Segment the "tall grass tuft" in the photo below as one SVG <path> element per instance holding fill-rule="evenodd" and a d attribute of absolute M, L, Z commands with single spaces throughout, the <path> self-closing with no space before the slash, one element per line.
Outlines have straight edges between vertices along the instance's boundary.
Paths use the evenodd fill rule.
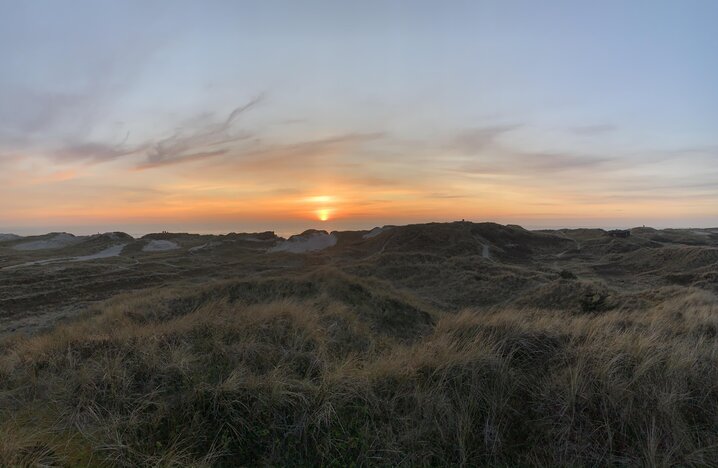
<path fill-rule="evenodd" d="M 457 314 L 437 315 L 430 330 L 408 341 L 403 334 L 377 333 L 374 313 L 356 313 L 349 301 L 287 299 L 245 303 L 211 296 L 196 302 L 172 301 L 168 293 L 122 298 L 108 302 L 101 314 L 36 337 L 9 339 L 0 344 L 0 465 L 104 464 L 117 466 L 338 465 L 650 465 L 712 465 L 718 458 L 718 300 L 708 292 L 694 290 L 666 300 L 649 310 L 582 313 L 526 309 L 465 310 Z"/>

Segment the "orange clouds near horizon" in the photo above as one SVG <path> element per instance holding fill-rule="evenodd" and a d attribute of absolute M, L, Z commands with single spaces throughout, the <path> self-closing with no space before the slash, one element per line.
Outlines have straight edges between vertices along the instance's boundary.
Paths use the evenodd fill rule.
<path fill-rule="evenodd" d="M 691 166 L 643 166 L 633 163 L 500 149 L 492 138 L 511 129 L 492 130 L 477 134 L 489 142 L 470 140 L 477 147 L 467 156 L 465 134 L 458 149 L 447 145 L 405 143 L 380 134 L 328 137 L 296 143 L 267 144 L 268 151 L 238 147 L 209 156 L 136 169 L 147 157 L 140 152 L 107 161 L 66 160 L 40 155 L 4 160 L 0 177 L 0 182 L 11 195 L 0 198 L 0 224 L 11 227 L 35 226 L 176 225 L 201 226 L 203 222 L 230 227 L 248 222 L 268 229 L 289 223 L 293 226 L 371 226 L 382 223 L 401 224 L 462 219 L 496 221 L 540 225 L 641 225 L 657 219 L 681 224 L 693 219 L 715 219 L 718 225 L 718 205 L 710 188 L 653 188 L 674 182 L 677 174 L 691 175 Z M 421 162 L 404 161 L 410 155 Z M 392 148 L 391 158 L 386 155 L 386 147 Z"/>

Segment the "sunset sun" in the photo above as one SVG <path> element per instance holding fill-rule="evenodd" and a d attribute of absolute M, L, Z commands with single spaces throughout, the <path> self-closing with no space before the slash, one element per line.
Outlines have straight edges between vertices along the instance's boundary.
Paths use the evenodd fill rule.
<path fill-rule="evenodd" d="M 327 221 L 329 219 L 330 215 L 330 210 L 328 209 L 318 209 L 316 213 L 319 220 L 323 221 Z"/>

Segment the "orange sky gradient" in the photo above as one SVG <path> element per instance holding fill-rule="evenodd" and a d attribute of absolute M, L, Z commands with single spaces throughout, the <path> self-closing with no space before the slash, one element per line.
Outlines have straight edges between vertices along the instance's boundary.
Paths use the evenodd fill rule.
<path fill-rule="evenodd" d="M 528 228 L 595 227 L 718 227 L 718 43 L 716 2 L 548 2 L 353 2 L 105 2 L 75 0 L 71 9 L 63 2 L 6 2 L 0 21 L 0 233 L 35 234 L 61 230 L 81 234 L 118 230 L 135 235 L 164 230 L 213 233 L 272 230 L 285 235 L 308 229 L 370 229 L 376 225 L 465 220 L 520 224 Z"/>
<path fill-rule="evenodd" d="M 462 159 L 449 152 L 425 164 L 394 168 L 392 161 L 361 166 L 352 161 L 371 157 L 371 151 L 362 155 L 362 144 L 351 144 L 316 152 L 291 153 L 305 160 L 282 166 L 281 162 L 290 157 L 278 150 L 270 162 L 250 160 L 246 164 L 231 156 L 137 170 L 138 161 L 124 160 L 101 164 L 49 164 L 41 157 L 28 157 L 6 162 L 0 183 L 15 196 L 0 200 L 3 222 L 33 231 L 50 226 L 75 231 L 100 231 L 111 227 L 139 233 L 180 225 L 199 231 L 275 230 L 282 232 L 312 227 L 333 229 L 370 228 L 377 224 L 468 219 L 518 223 L 534 227 L 570 225 L 634 226 L 669 218 L 675 223 L 691 224 L 708 213 L 717 213 L 711 193 L 702 196 L 700 191 L 678 196 L 638 193 L 625 195 L 625 189 L 610 191 L 615 184 L 623 188 L 631 177 L 624 168 L 589 174 L 569 170 L 541 175 L 542 179 L 518 173 L 468 173 L 443 166 L 449 161 Z"/>

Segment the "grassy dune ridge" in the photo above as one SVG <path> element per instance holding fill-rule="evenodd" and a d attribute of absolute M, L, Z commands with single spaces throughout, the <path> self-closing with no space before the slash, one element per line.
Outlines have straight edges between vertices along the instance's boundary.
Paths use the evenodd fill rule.
<path fill-rule="evenodd" d="M 430 325 L 399 336 L 376 332 L 382 317 L 355 313 L 336 288 L 313 298 L 272 298 L 278 290 L 266 287 L 264 300 L 232 301 L 221 297 L 240 283 L 229 283 L 197 293 L 169 289 L 119 297 L 106 303 L 98 314 L 35 337 L 7 339 L 2 343 L 0 365 L 0 466 L 37 463 L 56 464 L 158 465 L 301 464 L 492 464 L 588 465 L 592 464 L 707 465 L 718 458 L 718 341 L 718 299 L 710 292 L 690 289 L 641 312 L 572 313 L 525 308 L 469 310 L 454 314 L 432 311 Z M 381 298 L 385 291 L 371 291 L 370 296 Z"/>

